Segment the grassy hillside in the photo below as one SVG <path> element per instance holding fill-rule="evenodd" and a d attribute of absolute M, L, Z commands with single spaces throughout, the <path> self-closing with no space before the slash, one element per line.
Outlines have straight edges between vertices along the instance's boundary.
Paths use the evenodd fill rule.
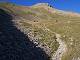
<path fill-rule="evenodd" d="M 55 33 L 57 33 L 61 35 L 61 39 L 64 41 L 67 46 L 67 51 L 63 54 L 62 59 L 63 60 L 71 60 L 73 59 L 78 60 L 80 57 L 80 15 L 76 13 L 62 11 L 55 9 L 43 4 L 44 5 L 39 4 L 41 5 L 36 5 L 31 7 L 30 5 L 30 7 L 22 6 L 17 6 L 13 4 L 0 4 L 0 8 L 8 9 L 7 10 L 7 11 L 16 17 L 16 16 L 20 18 L 16 18 L 16 23 L 14 19 L 15 24 L 17 24 L 17 27 L 23 31 L 24 32 L 28 31 L 27 32 L 27 34 L 31 34 L 29 35 L 32 39 L 33 36 L 33 40 L 37 41 L 36 40 L 41 44 L 44 46 L 43 47 L 47 46 L 49 48 L 50 52 L 48 52 L 51 57 L 57 50 L 59 46 L 59 44 L 56 40 Z"/>

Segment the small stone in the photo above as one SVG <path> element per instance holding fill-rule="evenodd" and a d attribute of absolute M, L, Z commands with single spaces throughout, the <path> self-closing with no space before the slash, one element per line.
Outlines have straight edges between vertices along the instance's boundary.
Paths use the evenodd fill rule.
<path fill-rule="evenodd" d="M 70 44 L 71 45 L 73 45 L 72 41 Z"/>
<path fill-rule="evenodd" d="M 69 23 L 71 23 L 71 21 L 66 22 Z"/>
<path fill-rule="evenodd" d="M 38 42 L 34 42 L 34 44 L 38 45 Z"/>
<path fill-rule="evenodd" d="M 67 36 L 64 35 L 63 37 L 65 38 Z"/>

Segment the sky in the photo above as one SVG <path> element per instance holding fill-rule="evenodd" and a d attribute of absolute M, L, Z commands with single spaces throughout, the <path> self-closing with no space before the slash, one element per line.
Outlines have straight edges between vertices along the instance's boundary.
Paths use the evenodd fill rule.
<path fill-rule="evenodd" d="M 76 12 L 80 13 L 80 0 L 0 0 L 0 1 L 4 1 L 14 3 L 20 5 L 24 5 L 29 6 L 33 5 L 37 3 L 47 3 L 53 7 L 54 8 L 56 8 L 62 10 L 69 11 Z"/>

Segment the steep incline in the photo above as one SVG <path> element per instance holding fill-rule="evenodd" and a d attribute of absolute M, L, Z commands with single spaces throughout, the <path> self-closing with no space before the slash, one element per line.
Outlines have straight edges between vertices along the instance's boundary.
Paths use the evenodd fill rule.
<path fill-rule="evenodd" d="M 0 9 L 0 60 L 49 60 L 49 56 L 40 48 L 39 47 L 37 48 L 35 44 L 29 40 L 28 36 L 24 34 L 24 33 L 19 30 L 18 29 L 14 24 L 15 23 L 11 21 L 15 18 L 11 16 L 13 15 L 10 14 L 6 11 L 2 9 Z"/>
<path fill-rule="evenodd" d="M 48 5 L 48 4 L 38 4 L 38 5 L 30 6 L 28 7 L 28 6 L 18 6 L 14 4 L 9 4 L 9 3 L 7 3 L 6 4 L 5 3 L 4 4 L 2 3 L 2 4 L 0 4 L 0 30 L 1 32 L 0 32 L 1 36 L 0 36 L 1 46 L 0 47 L 4 49 L 4 51 L 2 49 L 1 52 L 2 52 L 1 54 L 3 54 L 2 59 L 4 57 L 6 58 L 5 56 L 7 56 L 6 53 L 12 53 L 7 55 L 8 55 L 12 56 L 11 54 L 15 55 L 13 56 L 12 58 L 14 58 L 14 56 L 19 55 L 18 57 L 20 58 L 21 57 L 22 59 L 24 60 L 28 58 L 30 60 L 34 59 L 34 60 L 38 60 L 39 58 L 40 60 L 50 60 L 48 59 L 49 56 L 51 58 L 52 57 L 53 60 L 77 60 L 80 59 L 80 14 L 77 13 L 73 13 L 73 12 L 65 12 L 65 11 L 59 10 L 51 7 L 51 6 Z M 9 44 L 8 43 L 4 43 L 4 41 L 9 42 Z M 3 10 L 5 11 L 5 13 L 2 13 Z M 32 56 L 30 59 L 29 56 Z M 12 50 L 11 49 L 14 49 L 15 51 Z M 6 13 L 8 16 L 6 16 Z M 4 47 L 1 47 L 1 46 L 4 46 Z M 11 48 L 8 50 L 8 48 Z M 6 38 L 3 37 L 5 36 Z M 23 56 L 21 57 L 22 54 Z M 18 44 L 19 46 L 17 46 Z M 6 52 L 4 52 L 6 50 Z M 17 51 L 16 53 L 15 51 Z M 19 54 L 17 52 L 19 52 Z M 27 52 L 29 52 L 28 54 Z M 25 59 L 23 59 L 24 57 Z M 24 52 L 23 52 L 24 49 Z M 11 18 L 9 19 L 9 18 Z M 24 32 L 22 33 L 22 32 Z M 54 32 L 56 32 L 54 33 Z M 3 35 L 5 35 L 3 36 Z M 11 41 L 9 42 L 9 41 Z M 16 41 L 14 42 L 14 41 Z M 10 42 L 12 42 L 10 43 Z M 29 42 L 27 43 L 27 42 Z M 16 50 L 16 49 L 18 49 Z M 21 49 L 19 50 L 19 49 Z M 39 53 L 39 52 L 41 52 Z M 24 55 L 24 54 L 26 54 Z M 27 56 L 27 58 L 26 57 Z M 5 17 L 5 18 L 4 17 Z M 58 34 L 57 33 L 58 33 Z M 4 40 L 3 40 L 4 39 Z M 19 43 L 18 43 L 19 42 Z M 16 47 L 17 46 L 17 47 Z M 29 48 L 29 49 L 28 49 Z M 7 49 L 7 50 L 6 49 Z M 66 50 L 67 50 L 67 51 Z M 8 52 L 7 52 L 8 51 Z M 14 52 L 14 53 L 13 53 Z M 15 53 L 15 54 L 14 54 Z"/>

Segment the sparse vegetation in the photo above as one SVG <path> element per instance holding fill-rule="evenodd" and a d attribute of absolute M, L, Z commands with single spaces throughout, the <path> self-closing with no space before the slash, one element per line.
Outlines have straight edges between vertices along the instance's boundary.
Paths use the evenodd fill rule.
<path fill-rule="evenodd" d="M 58 49 L 59 45 L 59 43 L 55 40 L 54 35 L 54 33 L 51 33 L 54 32 L 61 34 L 62 38 L 62 40 L 66 43 L 68 51 L 67 49 L 67 52 L 62 56 L 62 60 L 72 60 L 73 58 L 77 59 L 79 57 L 80 59 L 80 17 L 73 14 L 75 16 L 73 16 L 66 14 L 61 14 L 62 12 L 61 13 L 57 13 L 58 11 L 55 13 L 49 13 L 48 10 L 45 9 L 45 6 L 44 8 L 39 6 L 38 8 L 38 6 L 30 7 L 29 11 L 28 9 L 25 9 L 25 11 L 21 9 L 18 9 L 16 5 L 16 9 L 12 8 L 9 7 L 9 9 L 13 10 L 15 14 L 21 15 L 20 17 L 25 16 L 27 17 L 26 18 L 24 17 L 25 21 L 26 22 L 20 22 L 22 23 L 22 27 L 25 27 L 26 29 L 28 28 L 32 28 L 32 32 L 34 32 L 34 37 L 38 36 L 38 38 L 40 37 L 41 39 L 38 39 L 39 42 L 45 44 L 49 47 L 51 48 L 51 55 Z M 29 20 L 25 19 L 29 17 L 26 16 L 31 15 L 34 16 L 30 18 L 33 20 Z M 39 21 L 38 22 L 34 22 L 34 18 L 33 17 L 34 17 L 37 16 L 37 18 L 35 18 L 35 20 L 39 18 Z M 48 31 L 44 29 L 47 28 L 51 30 L 53 32 Z M 20 13 L 17 13 L 16 10 L 20 11 Z M 53 12 L 55 10 L 54 8 Z M 37 12 L 32 12 L 35 11 Z M 0 6 L 2 6 L 1 4 Z M 22 19 L 21 21 L 23 21 Z M 49 9 L 50 11 L 50 8 Z"/>

